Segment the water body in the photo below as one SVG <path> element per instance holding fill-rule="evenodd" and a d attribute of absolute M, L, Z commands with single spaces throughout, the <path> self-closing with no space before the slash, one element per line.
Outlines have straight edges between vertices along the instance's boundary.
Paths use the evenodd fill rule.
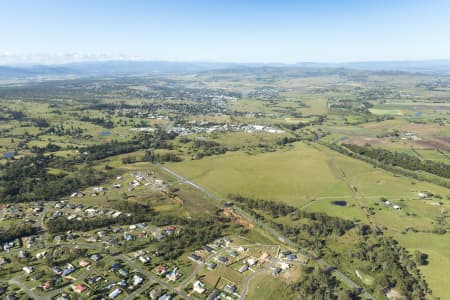
<path fill-rule="evenodd" d="M 5 158 L 10 159 L 14 157 L 14 152 L 6 152 L 4 155 Z"/>
<path fill-rule="evenodd" d="M 339 200 L 337 201 L 333 201 L 332 204 L 339 206 L 347 206 L 347 202 L 343 200 Z"/>
<path fill-rule="evenodd" d="M 112 134 L 112 132 L 110 131 L 103 131 L 99 134 L 101 134 L 101 136 L 108 136 Z"/>

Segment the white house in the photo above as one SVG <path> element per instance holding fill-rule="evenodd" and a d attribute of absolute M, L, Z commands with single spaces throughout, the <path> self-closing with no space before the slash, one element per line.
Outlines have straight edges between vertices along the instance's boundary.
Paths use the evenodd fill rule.
<path fill-rule="evenodd" d="M 196 281 L 193 285 L 193 289 L 196 293 L 200 294 L 204 293 L 206 289 L 205 290 L 205 285 L 201 282 L 200 281 Z"/>
<path fill-rule="evenodd" d="M 23 271 L 24 271 L 28 274 L 30 274 L 34 272 L 34 268 L 31 266 L 25 266 L 24 268 L 23 266 Z"/>

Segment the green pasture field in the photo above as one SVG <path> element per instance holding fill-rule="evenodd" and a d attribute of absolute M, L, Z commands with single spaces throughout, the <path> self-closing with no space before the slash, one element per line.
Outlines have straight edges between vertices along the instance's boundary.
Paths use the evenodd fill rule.
<path fill-rule="evenodd" d="M 428 264 L 420 267 L 421 271 L 430 287 L 432 289 L 433 295 L 442 299 L 450 299 L 450 290 L 448 287 L 448 272 L 450 269 L 450 253 L 449 249 L 450 241 L 450 234 L 446 234 L 442 235 L 426 233 L 407 233 L 406 235 L 395 233 L 392 234 L 400 243 L 403 246 L 412 253 L 416 250 L 428 254 Z"/>
<path fill-rule="evenodd" d="M 394 101 L 381 104 L 375 104 L 373 108 L 370 109 L 370 112 L 377 115 L 382 115 L 384 114 L 402 116 L 412 116 L 422 120 L 429 120 L 436 116 L 438 116 L 443 112 L 450 111 L 450 105 L 447 103 L 436 103 L 423 101 L 419 102 L 409 101 Z M 416 112 L 420 112 L 423 113 L 419 116 L 415 116 Z"/>
<path fill-rule="evenodd" d="M 281 140 L 284 136 L 292 137 L 291 133 L 283 133 L 279 134 L 267 133 L 264 132 L 251 134 L 244 132 L 228 132 L 226 133 L 218 133 L 217 135 L 213 136 L 215 141 L 224 145 L 229 148 L 247 146 L 257 146 L 258 144 L 267 145 L 275 145 L 277 141 Z"/>
<path fill-rule="evenodd" d="M 201 115 L 181 111 L 175 112 L 163 104 L 179 103 L 196 105 L 201 102 L 190 100 L 168 100 L 122 97 L 126 92 L 114 90 L 95 99 L 95 103 L 112 103 L 125 102 L 130 105 L 149 103 L 160 104 L 154 113 L 168 115 L 171 120 L 151 120 L 146 118 L 117 116 L 101 109 L 83 109 L 93 102 L 55 96 L 50 93 L 48 97 L 2 101 L 1 107 L 23 112 L 27 118 L 23 121 L 9 120 L 0 124 L 0 161 L 4 164 L 3 153 L 16 150 L 18 158 L 29 153 L 32 146 L 44 147 L 50 142 L 63 147 L 61 151 L 46 153 L 64 157 L 77 154 L 69 146 L 80 147 L 108 142 L 112 140 L 127 141 L 137 134 L 132 128 L 136 126 L 165 126 L 180 121 L 206 121 L 215 123 L 252 124 L 268 125 L 291 124 L 318 119 L 318 114 L 327 117 L 322 125 L 309 126 L 297 131 L 300 135 L 321 129 L 329 134 L 322 141 L 340 143 L 348 140 L 396 151 L 400 151 L 428 160 L 448 163 L 450 152 L 445 150 L 445 138 L 450 138 L 448 127 L 448 115 L 450 103 L 444 102 L 450 93 L 422 88 L 416 84 L 429 81 L 431 77 L 416 75 L 367 75 L 367 80 L 347 78 L 340 75 L 290 76 L 284 78 L 260 79 L 256 76 L 233 74 L 215 79 L 206 74 L 177 76 L 177 80 L 192 88 L 205 87 L 241 92 L 244 98 L 227 103 L 230 113 Z M 193 142 L 183 143 L 178 138 L 166 142 L 175 150 L 156 149 L 157 154 L 170 151 L 184 158 L 182 162 L 165 164 L 170 168 L 225 199 L 229 193 L 283 202 L 310 212 L 324 212 L 330 215 L 385 227 L 385 235 L 392 235 L 410 251 L 419 250 L 429 255 L 429 265 L 420 267 L 435 296 L 445 299 L 449 298 L 447 273 L 450 268 L 450 234 L 434 235 L 438 217 L 450 209 L 449 190 L 433 184 L 391 174 L 361 161 L 342 155 L 318 144 L 302 142 L 281 146 L 276 143 L 286 136 L 293 137 L 289 131 L 283 134 L 230 132 L 192 135 L 187 138 L 203 137 L 217 142 L 231 150 L 224 154 L 194 160 Z M 150 204 L 158 213 L 189 218 L 216 214 L 216 203 L 194 188 L 170 175 L 159 166 L 146 162 L 123 164 L 122 158 L 133 156 L 139 161 L 144 155 L 144 151 L 115 156 L 93 163 L 94 169 L 105 170 L 106 163 L 114 169 L 109 171 L 109 179 L 99 185 L 109 189 L 106 193 L 95 197 L 91 196 L 92 187 L 84 189 L 86 196 L 82 198 L 69 198 L 71 202 L 92 206 L 111 208 L 119 199 Z M 247 297 L 251 299 L 277 299 L 289 296 L 286 287 L 289 278 L 271 276 L 270 271 L 258 275 L 252 279 Z M 376 98 L 362 98 L 374 105 L 370 110 L 373 115 L 354 113 L 328 113 L 328 98 L 333 98 L 358 100 L 367 91 Z M 131 191 L 128 184 L 134 179 L 133 172 L 151 172 L 168 183 L 172 194 L 177 195 L 183 202 L 148 186 L 140 186 Z M 219 287 L 229 280 L 236 281 L 240 290 L 248 273 L 241 275 L 231 268 L 220 265 L 216 271 L 201 270 L 209 289 L 219 282 Z M 31 118 L 44 118 L 53 126 L 63 125 L 65 129 L 79 127 L 85 130 L 80 137 L 41 134 L 47 129 L 35 127 Z M 257 226 L 245 234 L 234 223 L 226 230 L 238 235 L 242 242 L 279 243 Z M 372 279 L 368 265 L 344 265 L 341 269 L 355 281 L 370 288 Z M 262 86 L 279 91 L 280 99 L 254 100 L 244 95 Z M 355 235 L 345 235 L 331 241 L 330 250 L 344 252 L 347 244 L 357 240 Z M 394 137 L 376 138 L 394 130 L 401 132 L 414 132 L 421 139 L 418 143 Z M 111 130 L 86 121 L 80 121 L 78 115 L 109 119 L 116 125 Z M 185 275 L 192 271 L 192 264 L 186 258 L 190 249 L 177 262 Z M 428 191 L 443 197 L 423 200 L 418 197 L 419 191 Z M 394 204 L 400 205 L 401 211 L 379 203 L 381 197 L 386 197 Z M 375 90 L 383 85 L 399 94 L 385 96 Z M 383 115 L 391 116 L 396 119 L 377 122 L 367 122 Z M 290 216 L 277 218 L 277 223 L 294 224 Z M 3 225 L 17 225 L 21 220 L 3 220 Z M 51 174 L 66 174 L 60 169 L 48 169 Z M 122 183 L 120 190 L 110 188 L 115 183 Z M 138 83 L 129 90 L 140 90 L 143 86 Z M 346 206 L 335 205 L 336 200 L 346 201 Z M 359 269 L 362 279 L 358 279 L 355 270 Z M 433 103 L 434 99 L 440 99 L 441 103 Z M 110 130 L 110 136 L 101 134 Z"/>
<path fill-rule="evenodd" d="M 289 299 L 293 297 L 293 295 L 289 293 L 286 283 L 281 279 L 273 276 L 269 272 L 265 272 L 256 275 L 252 278 L 249 284 L 249 288 L 246 297 L 249 299 L 271 299 L 275 300 L 282 299 Z"/>
<path fill-rule="evenodd" d="M 445 198 L 449 196 L 449 190 L 426 182 L 420 182 L 403 177 L 397 177 L 383 170 L 374 168 L 368 164 L 345 156 L 318 145 L 311 146 L 304 143 L 296 143 L 293 149 L 281 150 L 276 152 L 250 155 L 239 152 L 229 153 L 219 156 L 209 157 L 196 161 L 184 161 L 180 163 L 170 163 L 169 167 L 210 190 L 224 197 L 231 193 L 235 193 L 253 197 L 281 201 L 311 211 L 322 212 L 343 218 L 361 220 L 365 223 L 369 222 L 362 207 L 373 208 L 374 214 L 371 218 L 375 223 L 386 227 L 394 235 L 403 237 L 400 241 L 402 245 L 410 249 L 408 238 L 411 234 L 399 235 L 408 227 L 430 232 L 435 226 L 436 220 L 442 209 L 449 210 L 450 204 L 445 200 L 442 205 L 435 205 L 439 200 L 419 200 L 418 191 L 428 191 L 439 194 Z M 423 267 L 424 274 L 432 287 L 437 286 L 436 295 L 442 295 L 442 289 L 438 290 L 441 278 L 428 267 Z M 430 258 L 430 266 L 444 255 L 438 243 L 436 249 L 431 241 L 428 245 Z M 400 205 L 402 209 L 398 210 L 378 204 L 381 197 L 386 197 L 394 204 Z M 448 239 L 448 234 L 441 236 L 430 233 L 421 234 L 428 239 L 442 238 Z M 333 204 L 333 200 L 345 200 L 348 206 L 342 207 Z M 450 268 L 450 258 L 440 261 Z M 357 191 L 353 191 L 351 187 L 356 187 Z"/>
<path fill-rule="evenodd" d="M 327 113 L 328 108 L 327 107 L 327 99 L 325 98 L 320 97 L 318 98 L 306 99 L 302 99 L 302 102 L 308 107 L 303 108 L 299 108 L 298 111 L 299 111 L 305 115 L 318 115 Z"/>
<path fill-rule="evenodd" d="M 250 155 L 240 152 L 234 152 L 218 156 L 208 157 L 201 160 L 186 160 L 180 163 L 168 163 L 169 167 L 212 191 L 226 197 L 230 192 L 258 198 L 278 200 L 299 207 L 303 207 L 314 199 L 319 200 L 307 208 L 312 210 L 316 203 L 320 204 L 321 199 L 337 200 L 355 198 L 366 204 L 367 199 L 376 200 L 381 197 L 412 199 L 417 198 L 417 191 L 424 190 L 433 191 L 437 194 L 448 195 L 448 190 L 428 183 L 418 182 L 411 184 L 411 180 L 403 177 L 395 177 L 389 173 L 363 162 L 355 160 L 318 145 L 313 147 L 303 143 L 296 143 L 292 149 L 285 149 L 274 152 Z M 334 214 L 335 206 L 330 203 L 319 205 L 319 209 Z M 357 188 L 359 195 L 353 195 L 352 186 Z M 349 214 L 348 218 L 355 217 Z"/>
<path fill-rule="evenodd" d="M 419 153 L 421 158 L 425 160 L 430 160 L 439 162 L 446 163 L 448 164 L 450 160 L 450 151 L 442 150 L 440 152 L 436 150 L 432 149 L 417 149 L 416 151 Z"/>
<path fill-rule="evenodd" d="M 382 107 L 383 108 L 373 108 L 369 109 L 370 112 L 375 115 L 393 115 L 400 116 L 404 115 L 404 112 L 402 110 L 398 109 L 394 109 Z"/>
<path fill-rule="evenodd" d="M 328 169 L 324 155 L 320 152 L 302 143 L 298 143 L 293 150 L 281 150 L 276 152 L 253 155 L 249 155 L 241 152 L 231 152 L 224 155 L 208 157 L 201 160 L 191 161 L 186 160 L 180 163 L 167 164 L 176 171 L 222 196 L 226 196 L 230 193 L 239 193 L 249 196 L 283 201 L 298 206 L 305 204 L 305 200 L 320 193 L 325 183 L 331 186 L 339 181 L 329 172 L 323 172 Z M 312 172 L 308 176 L 304 176 L 306 171 Z"/>
<path fill-rule="evenodd" d="M 247 113 L 254 112 L 267 112 L 268 110 L 267 106 L 265 105 L 263 101 L 251 99 L 241 99 L 238 101 L 232 102 L 231 105 L 231 109 L 235 111 L 244 112 L 249 112 Z"/>

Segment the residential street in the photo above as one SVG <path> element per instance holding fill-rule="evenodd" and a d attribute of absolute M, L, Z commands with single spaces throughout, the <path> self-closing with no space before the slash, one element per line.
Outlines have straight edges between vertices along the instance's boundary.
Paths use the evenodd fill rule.
<path fill-rule="evenodd" d="M 240 209 L 235 207 L 235 209 L 239 214 L 250 222 L 258 225 L 265 231 L 271 234 L 273 237 L 282 242 L 298 249 L 302 248 L 301 247 L 288 239 L 288 238 L 277 232 L 272 228 L 265 224 L 256 220 L 248 214 Z M 324 260 L 320 259 L 316 259 L 312 257 L 308 257 L 311 259 L 314 259 L 320 264 L 324 266 L 330 270 L 333 274 L 344 282 L 348 287 L 363 290 L 362 295 L 367 299 L 374 299 L 372 295 L 371 295 L 366 291 L 345 275 L 325 262 Z M 225 200 L 218 196 L 210 192 L 204 188 L 191 181 L 179 174 L 166 167 L 161 165 L 161 168 L 181 181 L 185 183 L 190 185 L 200 191 L 204 193 L 212 199 L 214 199 L 219 205 L 223 205 Z M 243 292 L 242 295 L 246 295 Z"/>

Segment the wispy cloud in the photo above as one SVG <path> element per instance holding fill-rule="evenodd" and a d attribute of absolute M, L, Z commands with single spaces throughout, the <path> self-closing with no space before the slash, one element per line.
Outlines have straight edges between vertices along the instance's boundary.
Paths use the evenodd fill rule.
<path fill-rule="evenodd" d="M 143 57 L 133 56 L 122 54 L 113 55 L 109 54 L 97 54 L 75 53 L 64 53 L 60 52 L 56 53 L 11 53 L 6 51 L 4 52 L 0 52 L 0 65 L 19 65 L 42 64 L 46 65 L 53 64 L 61 64 L 81 62 L 96 61 L 123 60 L 143 60 Z"/>

